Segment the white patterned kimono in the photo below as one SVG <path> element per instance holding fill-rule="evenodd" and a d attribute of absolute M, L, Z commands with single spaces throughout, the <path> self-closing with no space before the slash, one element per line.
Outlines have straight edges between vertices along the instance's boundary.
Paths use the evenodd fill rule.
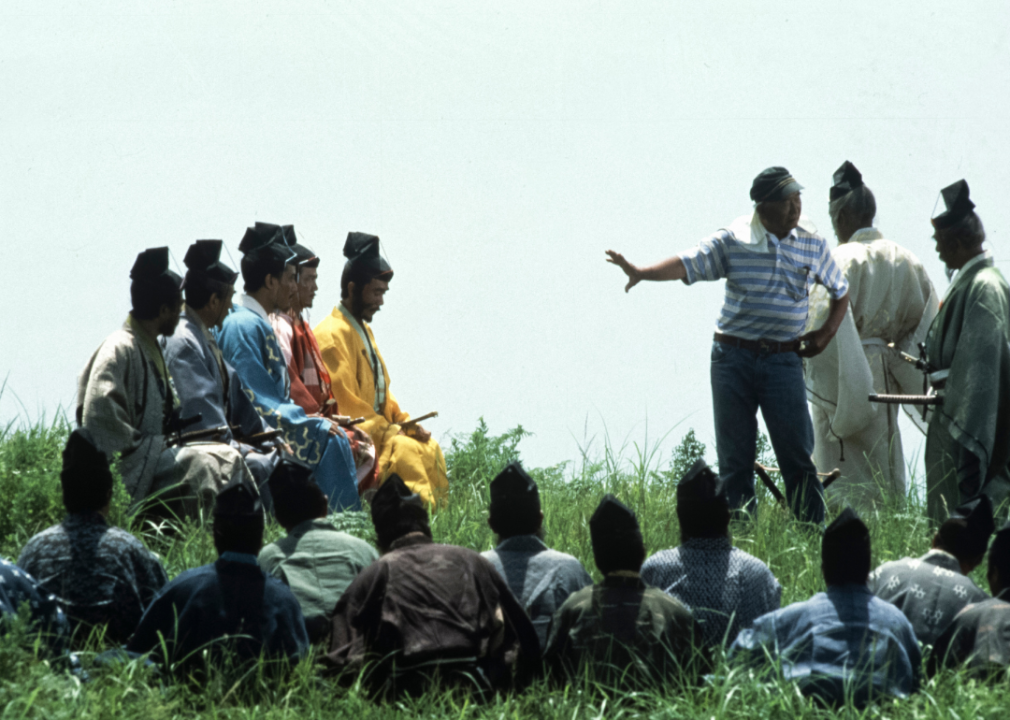
<path fill-rule="evenodd" d="M 922 394 L 922 373 L 899 356 L 898 349 L 918 358 L 917 344 L 925 340 L 927 330 L 938 309 L 938 297 L 921 263 L 912 253 L 885 239 L 876 228 L 863 228 L 831 252 L 849 283 L 850 308 L 834 339 L 822 354 L 806 360 L 806 379 L 815 433 L 814 463 L 822 472 L 838 467 L 843 475 L 827 491 L 827 499 L 835 503 L 847 502 L 863 510 L 887 495 L 906 493 L 905 464 L 897 418 L 898 406 L 869 403 L 868 394 Z M 822 325 L 829 311 L 829 297 L 819 286 L 811 294 L 808 330 Z M 905 410 L 922 432 L 926 432 L 920 407 L 908 406 Z"/>

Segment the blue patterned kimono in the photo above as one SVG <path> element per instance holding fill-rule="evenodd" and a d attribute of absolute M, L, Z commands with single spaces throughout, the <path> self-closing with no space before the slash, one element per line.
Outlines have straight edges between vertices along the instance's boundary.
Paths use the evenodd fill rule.
<path fill-rule="evenodd" d="M 281 429 L 296 458 L 312 467 L 319 485 L 329 497 L 330 508 L 360 510 L 361 506 L 357 491 L 355 466 L 349 443 L 344 434 L 329 434 L 330 422 L 322 418 L 308 417 L 302 408 L 291 401 L 287 369 L 273 329 L 262 308 L 252 297 L 243 296 L 243 307 L 236 307 L 224 322 L 218 338 L 218 343 L 226 361 L 235 369 L 256 409 L 272 425 Z"/>

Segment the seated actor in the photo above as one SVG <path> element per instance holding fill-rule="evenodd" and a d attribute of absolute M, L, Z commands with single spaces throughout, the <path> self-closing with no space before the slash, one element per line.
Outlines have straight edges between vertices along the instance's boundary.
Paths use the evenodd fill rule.
<path fill-rule="evenodd" d="M 394 474 L 377 490 L 370 507 L 382 556 L 355 578 L 337 605 L 333 618 L 330 652 L 325 661 L 332 672 L 350 671 L 349 680 L 365 669 L 365 684 L 376 692 L 389 695 L 416 695 L 426 692 L 435 678 L 449 685 L 469 689 L 479 694 L 508 687 L 513 681 L 513 667 L 517 664 L 522 676 L 540 657 L 536 634 L 527 616 L 493 566 L 476 552 L 465 548 L 433 543 L 425 503 Z"/>
<path fill-rule="evenodd" d="M 995 529 L 992 504 L 988 496 L 983 495 L 957 508 L 934 536 L 931 550 L 920 558 L 905 558 L 884 564 L 870 575 L 869 588 L 876 596 L 893 604 L 901 610 L 911 623 L 920 642 L 932 645 L 953 619 L 966 605 L 986 600 L 989 596 L 967 576 L 983 561 L 989 539 Z"/>
<path fill-rule="evenodd" d="M 548 630 L 554 614 L 572 593 L 592 584 L 592 580 L 579 560 L 570 555 L 550 549 L 543 540 L 543 517 L 537 485 L 518 462 L 512 462 L 490 483 L 490 502 L 488 523 L 499 539 L 495 549 L 482 553 L 500 574 L 531 619 L 542 648 L 546 643 Z"/>
<path fill-rule="evenodd" d="M 586 663 L 591 665 L 594 679 L 608 686 L 631 687 L 665 683 L 678 678 L 692 684 L 708 664 L 702 646 L 702 631 L 691 613 L 682 603 L 643 582 L 639 573 L 646 552 L 635 513 L 609 493 L 603 499 L 589 521 L 595 563 L 605 579 L 600 583 L 577 591 L 566 600 L 553 619 L 544 658 L 554 681 L 573 680 L 583 675 Z"/>
<path fill-rule="evenodd" d="M 37 583 L 32 576 L 4 558 L 0 557 L 0 635 L 4 634 L 25 605 L 29 608 L 32 632 L 43 633 L 47 646 L 53 654 L 58 654 L 63 650 L 70 633 L 69 624 L 55 595 L 45 592 Z"/>
<path fill-rule="evenodd" d="M 442 501 L 448 490 L 445 461 L 439 445 L 424 428 L 416 424 L 407 424 L 411 416 L 401 409 L 391 392 L 388 372 L 368 323 L 381 308 L 393 271 L 379 252 L 379 237 L 362 233 L 349 233 L 343 252 L 348 259 L 341 278 L 341 303 L 314 330 L 340 411 L 347 416 L 366 418 L 360 427 L 371 437 L 375 445 L 379 482 L 395 473 L 429 505 Z M 359 489 L 363 492 L 370 489 L 363 485 Z"/>
<path fill-rule="evenodd" d="M 188 427 L 188 432 L 222 427 L 222 433 L 216 437 L 239 451 L 266 500 L 268 496 L 265 485 L 280 457 L 272 441 L 254 446 L 236 439 L 236 432 L 245 439 L 272 430 L 259 414 L 245 393 L 240 379 L 224 359 L 212 331 L 219 328 L 231 309 L 234 284 L 238 274 L 220 260 L 222 240 L 197 240 L 188 250 L 184 261 L 188 269 L 185 279 L 185 306 L 176 332 L 162 339 L 164 355 L 181 404 L 181 416 L 188 417 L 199 415 L 201 419 Z"/>
<path fill-rule="evenodd" d="M 718 477 L 702 460 L 698 460 L 677 486 L 677 514 L 680 527 L 681 545 L 674 549 L 660 551 L 645 561 L 640 576 L 648 584 L 661 589 L 690 608 L 701 626 L 706 644 L 712 646 L 732 643 L 741 628 L 748 627 L 756 618 L 779 608 L 782 588 L 767 566 L 760 560 L 733 546 L 729 533 L 730 509 Z"/>
<path fill-rule="evenodd" d="M 271 477 L 270 485 L 274 500 L 274 513 L 278 522 L 287 532 L 287 536 L 263 547 L 257 560 L 263 570 L 288 585 L 301 606 L 310 642 L 317 643 L 328 636 L 334 610 L 338 601 L 355 577 L 378 557 L 378 553 L 367 542 L 338 530 L 326 519 L 329 511 L 327 498 L 317 484 L 309 467 L 285 460 Z"/>
<path fill-rule="evenodd" d="M 76 413 L 77 424 L 88 428 L 97 447 L 109 457 L 116 452 L 122 453 L 119 466 L 125 487 L 136 507 L 142 503 L 151 510 L 156 502 L 159 511 L 194 516 L 231 480 L 249 477 L 249 472 L 238 451 L 221 443 L 186 444 L 177 442 L 170 447 L 169 437 L 181 429 L 180 405 L 157 337 L 172 335 L 178 325 L 182 303 L 182 279 L 170 269 L 167 246 L 140 252 L 131 272 L 132 309 L 122 328 L 109 336 L 92 356 L 79 378 Z"/>
<path fill-rule="evenodd" d="M 207 658 L 216 662 L 236 662 L 240 665 L 263 659 L 296 663 L 307 653 L 309 645 L 302 614 L 297 600 L 283 583 L 265 574 L 258 566 L 256 556 L 262 545 L 264 514 L 257 490 L 251 482 L 233 484 L 220 493 L 214 508 L 213 537 L 220 558 L 214 563 L 185 571 L 168 583 L 147 609 L 127 647 L 130 652 L 151 653 L 160 662 L 184 675 L 203 671 L 203 650 L 209 650 Z"/>
<path fill-rule="evenodd" d="M 954 619 L 936 641 L 926 669 L 931 677 L 939 668 L 965 666 L 971 674 L 985 678 L 999 676 L 1004 677 L 1010 661 L 1010 573 L 1010 522 L 997 532 L 989 550 L 987 577 L 992 597 L 966 606 Z"/>
<path fill-rule="evenodd" d="M 742 631 L 731 648 L 731 655 L 758 667 L 767 667 L 770 661 L 780 668 L 786 680 L 795 680 L 804 694 L 815 696 L 830 704 L 843 703 L 850 698 L 860 707 L 881 696 L 904 697 L 919 690 L 921 653 L 911 624 L 896 607 L 872 595 L 866 585 L 870 569 L 871 549 L 868 529 L 848 506 L 825 531 L 822 542 L 822 570 L 827 587 L 825 592 L 758 618 L 751 627 Z"/>
<path fill-rule="evenodd" d="M 297 292 L 293 296 L 291 307 L 286 311 L 278 310 L 270 314 L 270 320 L 287 366 L 291 383 L 290 393 L 292 401 L 299 405 L 308 415 L 320 415 L 332 418 L 340 417 L 337 403 L 333 396 L 330 377 L 323 362 L 315 336 L 306 318 L 316 296 L 319 259 L 311 250 L 295 242 L 293 249 L 295 255 Z M 343 426 L 349 439 L 356 466 L 358 487 L 369 487 L 375 484 L 375 449 L 370 437 L 357 426 Z"/>
<path fill-rule="evenodd" d="M 240 246 L 243 256 L 241 263 L 245 292 L 238 307 L 225 319 L 218 340 L 225 360 L 234 367 L 258 412 L 269 422 L 283 431 L 283 437 L 297 460 L 311 466 L 318 482 L 329 498 L 331 509 L 360 509 L 354 462 L 347 436 L 335 422 L 323 417 L 311 417 L 290 398 L 290 376 L 268 316 L 272 311 L 289 309 L 295 291 L 295 254 L 285 240 L 291 228 L 259 223 L 247 230 Z"/>
<path fill-rule="evenodd" d="M 97 448 L 88 430 L 79 427 L 71 433 L 63 453 L 61 480 L 66 517 L 62 522 L 32 537 L 24 547 L 18 561 L 18 565 L 35 577 L 43 590 L 55 596 L 64 607 L 72 628 L 76 647 L 83 646 L 93 628 L 105 628 L 105 638 L 109 643 L 122 644 L 133 633 L 146 607 L 169 579 L 158 558 L 130 533 L 107 524 L 114 483 L 107 455 Z"/>

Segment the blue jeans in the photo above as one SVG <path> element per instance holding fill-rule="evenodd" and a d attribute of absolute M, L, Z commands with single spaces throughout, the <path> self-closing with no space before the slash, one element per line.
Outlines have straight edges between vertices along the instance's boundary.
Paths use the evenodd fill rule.
<path fill-rule="evenodd" d="M 786 497 L 795 515 L 801 520 L 818 523 L 823 522 L 825 513 L 823 490 L 811 458 L 814 447 L 814 434 L 807 404 L 802 361 L 799 356 L 791 352 L 768 354 L 742 349 L 715 342 L 711 353 L 711 375 L 719 473 L 731 508 L 753 509 L 755 503 L 754 472 L 757 432 L 756 410 L 761 410 L 786 488 Z"/>

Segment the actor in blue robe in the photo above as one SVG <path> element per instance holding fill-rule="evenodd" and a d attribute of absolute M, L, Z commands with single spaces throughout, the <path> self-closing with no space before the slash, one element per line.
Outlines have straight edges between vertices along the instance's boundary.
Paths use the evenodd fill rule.
<path fill-rule="evenodd" d="M 273 425 L 280 428 L 296 459 L 312 468 L 320 487 L 329 496 L 330 508 L 360 510 L 355 466 L 349 442 L 343 431 L 327 418 L 309 416 L 290 398 L 290 382 L 285 362 L 268 316 L 270 312 L 288 308 L 297 289 L 293 252 L 282 242 L 285 228 L 257 223 L 256 227 L 249 229 L 239 248 L 243 251 L 242 270 L 246 292 L 240 303 L 224 321 L 218 340 L 225 361 L 234 367 L 257 411 Z"/>
<path fill-rule="evenodd" d="M 131 652 L 153 654 L 153 659 L 171 667 L 177 674 L 188 675 L 202 672 L 205 648 L 207 661 L 237 669 L 251 661 L 279 661 L 282 668 L 295 664 L 308 652 L 309 642 L 300 606 L 291 591 L 277 579 L 267 576 L 258 566 L 256 556 L 262 545 L 264 514 L 257 490 L 248 483 L 235 483 L 218 494 L 214 512 L 214 541 L 220 557 L 215 563 L 186 571 L 167 584 L 147 609 L 126 649 Z"/>

